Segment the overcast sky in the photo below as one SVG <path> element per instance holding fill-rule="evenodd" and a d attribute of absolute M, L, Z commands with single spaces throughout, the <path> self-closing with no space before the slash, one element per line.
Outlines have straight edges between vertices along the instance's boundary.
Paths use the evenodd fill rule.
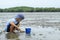
<path fill-rule="evenodd" d="M 19 6 L 24 6 L 37 7 L 60 7 L 60 0 L 0 0 L 0 8 L 6 8 Z"/>

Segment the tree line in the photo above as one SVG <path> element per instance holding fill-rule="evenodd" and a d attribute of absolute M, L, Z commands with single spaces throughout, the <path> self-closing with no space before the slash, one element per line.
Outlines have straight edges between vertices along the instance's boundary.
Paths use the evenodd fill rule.
<path fill-rule="evenodd" d="M 23 6 L 19 7 L 14 7 L 10 8 L 0 9 L 0 12 L 60 12 L 60 8 L 53 8 L 55 7 L 47 8 L 40 8 L 36 7 L 38 8 L 30 7 Z"/>

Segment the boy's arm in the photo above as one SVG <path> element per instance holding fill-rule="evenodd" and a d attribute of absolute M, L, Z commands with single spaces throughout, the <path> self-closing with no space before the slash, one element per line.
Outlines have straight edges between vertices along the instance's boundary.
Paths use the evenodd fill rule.
<path fill-rule="evenodd" d="M 20 27 L 20 23 L 16 26 Z M 21 30 L 20 30 L 20 32 L 26 32 Z"/>
<path fill-rule="evenodd" d="M 20 27 L 17 27 L 21 25 L 19 23 L 18 25 L 18 26 L 13 23 L 15 22 L 10 22 L 10 23 L 12 26 L 17 28 L 20 32 L 25 32 L 18 28 Z"/>
<path fill-rule="evenodd" d="M 14 22 L 10 22 L 10 24 L 14 27 L 15 27 L 19 30 L 20 30 L 17 25 L 14 24 Z"/>
<path fill-rule="evenodd" d="M 20 27 L 20 23 L 16 26 Z"/>

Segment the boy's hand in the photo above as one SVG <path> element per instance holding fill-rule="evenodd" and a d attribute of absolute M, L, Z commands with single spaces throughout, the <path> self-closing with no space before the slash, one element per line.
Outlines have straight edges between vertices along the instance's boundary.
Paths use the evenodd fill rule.
<path fill-rule="evenodd" d="M 25 31 L 20 30 L 21 33 L 24 33 Z"/>
<path fill-rule="evenodd" d="M 24 33 L 26 31 L 22 31 L 19 27 L 17 27 L 19 32 Z"/>

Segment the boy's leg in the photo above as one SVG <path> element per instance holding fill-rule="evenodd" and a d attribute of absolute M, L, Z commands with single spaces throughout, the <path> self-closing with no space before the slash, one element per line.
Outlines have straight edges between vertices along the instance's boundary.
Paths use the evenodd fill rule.
<path fill-rule="evenodd" d="M 10 32 L 14 32 L 14 26 L 10 26 Z"/>

